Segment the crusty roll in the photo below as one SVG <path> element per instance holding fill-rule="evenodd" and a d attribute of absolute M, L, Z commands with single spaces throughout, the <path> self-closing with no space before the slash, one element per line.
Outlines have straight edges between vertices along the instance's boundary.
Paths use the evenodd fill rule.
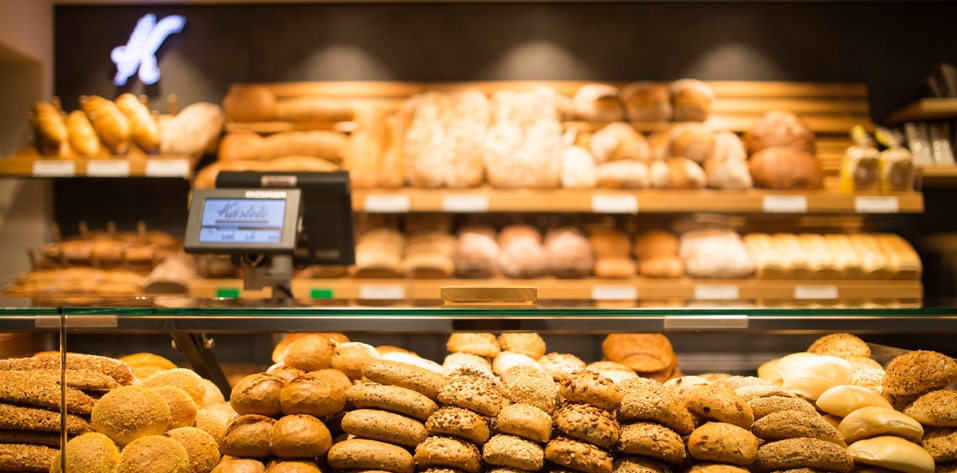
<path fill-rule="evenodd" d="M 223 107 L 230 120 L 237 122 L 256 122 L 271 121 L 276 114 L 277 108 L 275 95 L 267 86 L 252 84 L 232 84 L 223 100 Z"/>
<path fill-rule="evenodd" d="M 61 156 L 66 154 L 66 146 L 69 138 L 67 126 L 60 111 L 52 104 L 47 102 L 37 102 L 33 107 L 31 120 L 34 131 L 35 143 L 38 150 L 42 155 Z"/>
<path fill-rule="evenodd" d="M 651 149 L 645 137 L 629 124 L 622 122 L 613 122 L 595 132 L 590 139 L 590 147 L 595 159 L 599 163 L 621 160 L 651 160 Z"/>
<path fill-rule="evenodd" d="M 130 93 L 124 93 L 117 97 L 115 101 L 116 105 L 129 122 L 130 128 L 130 136 L 133 143 L 141 150 L 149 154 L 154 154 L 158 151 L 160 143 L 159 127 L 157 121 L 147 106 L 136 96 Z"/>
<path fill-rule="evenodd" d="M 820 164 L 813 155 L 800 149 L 783 146 L 765 147 L 751 156 L 749 167 L 755 186 L 765 188 L 781 190 L 811 190 L 823 188 L 823 173 Z"/>
<path fill-rule="evenodd" d="M 586 84 L 578 89 L 572 98 L 576 115 L 582 120 L 603 122 L 620 121 L 624 116 L 624 110 L 618 95 L 618 89 L 610 85 L 602 84 Z"/>
<path fill-rule="evenodd" d="M 654 333 L 632 333 L 628 334 L 609 334 L 602 343 L 602 352 L 608 360 L 620 363 L 638 372 L 651 372 L 663 370 L 670 366 L 674 361 L 676 356 L 669 340 L 665 335 Z"/>
<path fill-rule="evenodd" d="M 86 113 L 101 140 L 112 153 L 118 155 L 126 154 L 129 150 L 131 134 L 129 121 L 114 102 L 99 96 L 93 96 L 81 97 L 80 102 L 81 109 Z"/>
<path fill-rule="evenodd" d="M 705 121 L 710 114 L 715 98 L 713 90 L 704 82 L 694 79 L 681 79 L 671 83 L 670 87 L 675 121 Z"/>
<path fill-rule="evenodd" d="M 627 118 L 633 121 L 668 121 L 672 119 L 673 109 L 671 102 L 671 91 L 667 84 L 643 81 L 626 84 L 620 91 L 620 97 L 625 107 Z"/>
<path fill-rule="evenodd" d="M 895 436 L 882 436 L 856 442 L 848 447 L 847 452 L 853 460 L 856 465 L 868 465 L 908 473 L 932 473 L 936 470 L 933 457 L 919 445 Z"/>
<path fill-rule="evenodd" d="M 815 151 L 815 136 L 805 122 L 793 113 L 782 111 L 768 111 L 751 126 L 745 133 L 745 140 L 749 151 L 753 154 L 767 148 L 781 146 L 794 148 L 812 155 Z"/>
<path fill-rule="evenodd" d="M 69 134 L 69 141 L 72 152 L 77 155 L 85 157 L 98 155 L 102 153 L 100 141 L 92 124 L 84 112 L 80 110 L 74 110 L 66 117 L 66 124 Z"/>

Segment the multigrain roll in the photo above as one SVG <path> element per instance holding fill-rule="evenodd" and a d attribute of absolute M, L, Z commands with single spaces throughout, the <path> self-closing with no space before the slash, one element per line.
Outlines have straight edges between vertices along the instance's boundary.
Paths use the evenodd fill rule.
<path fill-rule="evenodd" d="M 750 428 L 754 421 L 753 412 L 748 404 L 739 396 L 729 389 L 716 385 L 704 385 L 693 390 L 688 394 L 685 404 L 691 412 L 703 418 L 733 424 L 743 428 Z"/>
<path fill-rule="evenodd" d="M 112 473 L 119 461 L 120 450 L 114 442 L 107 436 L 96 432 L 91 432 L 73 438 L 68 441 L 65 448 L 66 460 L 66 470 L 72 472 Z M 50 473 L 61 473 L 61 456 L 58 452 L 50 468 Z"/>
<path fill-rule="evenodd" d="M 918 350 L 896 357 L 888 364 L 882 384 L 882 395 L 897 409 L 901 409 L 909 403 L 914 401 L 921 395 L 934 390 L 943 388 L 957 381 L 957 363 L 951 358 L 933 351 Z"/>
<path fill-rule="evenodd" d="M 106 435 L 120 445 L 125 445 L 140 437 L 163 434 L 167 429 L 172 419 L 167 403 L 161 395 L 145 387 L 139 386 L 125 386 L 113 390 L 102 397 L 94 407 L 91 416 L 91 422 L 95 430 Z"/>
<path fill-rule="evenodd" d="M 442 366 L 447 373 L 450 373 L 461 367 L 467 367 L 492 374 L 492 365 L 488 359 L 474 354 L 462 352 L 457 352 L 448 354 L 443 361 Z"/>
<path fill-rule="evenodd" d="M 686 458 L 686 452 L 684 442 L 676 432 L 660 424 L 652 422 L 637 422 L 624 426 L 621 430 L 620 438 L 615 446 L 615 450 L 620 453 L 630 455 L 637 455 L 659 459 L 673 465 L 681 464 Z"/>
<path fill-rule="evenodd" d="M 649 421 L 662 424 L 674 430 L 682 435 L 689 435 L 694 430 L 694 420 L 691 414 L 682 401 L 666 388 L 656 381 L 644 378 L 633 378 L 622 382 L 618 384 L 623 395 L 617 413 L 619 422 L 626 423 Z"/>
<path fill-rule="evenodd" d="M 671 473 L 671 468 L 664 463 L 652 458 L 637 456 L 628 456 L 624 457 L 619 457 L 614 460 L 613 467 L 613 473 Z M 746 469 L 741 471 L 715 472 L 694 472 L 697 473 L 747 473 Z"/>
<path fill-rule="evenodd" d="M 935 464 L 957 461 L 957 429 L 950 427 L 930 427 L 925 430 L 924 435 L 919 444 L 933 457 Z"/>
<path fill-rule="evenodd" d="M 568 436 L 582 440 L 604 448 L 610 448 L 618 442 L 621 429 L 613 414 L 608 411 L 586 404 L 568 403 L 554 415 L 555 424 L 559 431 Z"/>
<path fill-rule="evenodd" d="M 756 436 L 746 429 L 731 424 L 719 422 L 708 422 L 694 430 L 688 438 L 688 450 L 691 456 L 700 461 L 711 461 L 746 466 L 751 465 L 757 458 L 760 442 Z"/>
<path fill-rule="evenodd" d="M 795 397 L 775 396 L 770 396 L 752 399 L 747 401 L 752 410 L 755 420 L 756 421 L 772 413 L 786 411 L 803 412 L 817 415 L 817 412 L 813 404 L 803 399 Z"/>
<path fill-rule="evenodd" d="M 845 333 L 835 333 L 820 337 L 811 344 L 807 351 L 811 353 L 822 355 L 828 355 L 841 357 L 858 356 L 871 357 L 871 352 L 870 347 L 861 339 L 853 334 Z"/>
<path fill-rule="evenodd" d="M 346 413 L 342 419 L 341 426 L 342 430 L 357 437 L 410 447 L 414 447 L 426 439 L 428 433 L 424 424 L 415 419 L 387 411 L 371 409 L 357 409 Z"/>
<path fill-rule="evenodd" d="M 444 376 L 422 367 L 401 362 L 384 359 L 372 359 L 363 365 L 362 372 L 365 378 L 379 383 L 403 387 L 419 392 L 434 400 L 437 399 L 438 393 L 445 382 Z"/>
<path fill-rule="evenodd" d="M 361 439 L 350 439 L 335 444 L 330 448 L 326 457 L 329 467 L 346 470 L 375 470 L 388 471 L 394 473 L 413 473 L 415 469 L 415 461 L 410 453 L 403 447 L 373 440 Z"/>
<path fill-rule="evenodd" d="M 479 450 L 474 444 L 455 437 L 439 436 L 433 436 L 416 446 L 414 459 L 417 466 L 421 467 L 432 467 L 441 466 L 459 469 L 469 473 L 478 473 L 481 469 L 481 462 L 482 456 Z"/>
<path fill-rule="evenodd" d="M 782 411 L 767 415 L 755 421 L 751 427 L 751 432 L 757 437 L 763 440 L 768 441 L 805 437 L 823 440 L 845 447 L 845 439 L 841 433 L 818 414 L 799 411 Z"/>
<path fill-rule="evenodd" d="M 405 415 L 424 422 L 439 408 L 437 404 L 426 396 L 413 390 L 397 386 L 384 385 L 375 383 L 362 383 L 352 386 L 345 394 L 346 398 L 351 405 L 361 409 L 380 409 Z"/>
<path fill-rule="evenodd" d="M 613 468 L 613 460 L 612 456 L 596 446 L 590 444 L 565 437 L 558 437 L 548 442 L 545 449 L 545 458 L 550 461 L 560 466 L 585 473 L 611 473 Z"/>
<path fill-rule="evenodd" d="M 492 362 L 492 370 L 494 374 L 501 376 L 506 372 L 515 367 L 522 366 L 528 367 L 535 369 L 544 373 L 544 369 L 537 363 L 535 359 L 523 354 L 510 352 L 506 351 L 502 351 L 496 355 Z"/>
<path fill-rule="evenodd" d="M 188 473 L 190 469 L 189 457 L 186 448 L 174 439 L 162 436 L 152 435 L 136 439 L 123 448 L 115 472 L 120 473 Z"/>
<path fill-rule="evenodd" d="M 516 436 L 499 434 L 493 437 L 482 447 L 482 459 L 488 464 L 502 467 L 513 468 L 526 471 L 539 471 L 544 465 L 544 451 L 543 447 L 534 442 Z"/>
<path fill-rule="evenodd" d="M 510 403 L 508 399 L 495 384 L 493 380 L 478 373 L 460 372 L 449 374 L 438 396 L 438 401 L 445 404 L 471 410 L 486 416 L 495 416 L 506 406 Z"/>
<path fill-rule="evenodd" d="M 545 355 L 537 360 L 539 365 L 544 369 L 546 373 L 550 374 L 555 381 L 561 381 L 569 375 L 585 368 L 586 363 L 573 354 L 564 354 L 552 352 Z"/>
<path fill-rule="evenodd" d="M 774 471 L 806 468 L 843 473 L 849 473 L 853 467 L 854 461 L 845 449 L 833 443 L 817 439 L 807 438 L 792 438 L 765 444 L 758 448 L 757 457 L 753 465 L 754 469 L 761 471 Z"/>
<path fill-rule="evenodd" d="M 513 435 L 546 444 L 551 437 L 553 423 L 550 415 L 536 407 L 527 404 L 517 403 L 506 406 L 500 411 L 496 419 L 496 427 L 499 432 Z"/>
<path fill-rule="evenodd" d="M 431 415 L 425 423 L 425 428 L 428 435 L 437 436 L 453 436 L 462 438 L 478 445 L 484 444 L 490 438 L 490 432 L 487 421 L 480 415 L 469 410 L 456 407 L 443 407 Z M 505 413 L 504 409 L 498 416 L 501 425 L 501 416 Z M 549 418 L 549 433 L 551 423 Z"/>
<path fill-rule="evenodd" d="M 566 377 L 559 383 L 559 391 L 562 397 L 573 402 L 586 403 L 605 410 L 613 410 L 618 407 L 622 399 L 622 395 L 615 386 L 613 381 L 593 371 L 582 370 Z"/>
<path fill-rule="evenodd" d="M 561 402 L 558 385 L 549 375 L 539 368 L 526 365 L 520 365 L 509 369 L 501 375 L 503 385 L 502 392 L 512 403 L 526 403 L 539 408 L 549 414 L 554 414 L 558 409 Z"/>
<path fill-rule="evenodd" d="M 932 391 L 920 396 L 913 402 L 909 404 L 903 409 L 903 413 L 911 417 L 922 424 L 930 426 L 943 427 L 957 427 L 957 390 L 949 389 L 941 389 L 943 390 Z"/>

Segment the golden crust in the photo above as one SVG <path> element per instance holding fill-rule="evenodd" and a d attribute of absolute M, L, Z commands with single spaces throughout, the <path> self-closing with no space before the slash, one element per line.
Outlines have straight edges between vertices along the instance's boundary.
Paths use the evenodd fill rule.
<path fill-rule="evenodd" d="M 553 414 L 558 410 L 561 400 L 558 385 L 549 374 L 530 366 L 520 365 L 507 370 L 501 377 L 503 385 L 502 392 L 512 402 L 529 404 L 539 408 L 549 414 Z"/>
<path fill-rule="evenodd" d="M 622 396 L 613 381 L 604 376 L 592 371 L 582 370 L 567 376 L 559 384 L 559 391 L 562 397 L 570 401 L 586 403 L 605 410 L 615 410 L 622 401 Z"/>
<path fill-rule="evenodd" d="M 421 393 L 433 400 L 437 399 L 439 391 L 445 383 L 445 379 L 442 375 L 421 367 L 402 362 L 382 359 L 373 359 L 366 363 L 362 369 L 363 376 L 368 379 L 379 383 L 404 387 Z"/>
<path fill-rule="evenodd" d="M 179 388 L 186 392 L 197 405 L 202 405 L 205 399 L 206 389 L 200 376 L 193 371 L 185 368 L 175 368 L 177 369 L 166 370 L 158 372 L 141 382 L 143 386 L 149 388 L 164 386 L 171 386 Z"/>
<path fill-rule="evenodd" d="M 270 448 L 272 455 L 281 458 L 314 458 L 324 456 L 332 445 L 332 436 L 325 424 L 317 418 L 307 415 L 288 415 L 280 418 L 273 425 L 271 436 Z"/>
<path fill-rule="evenodd" d="M 539 359 L 546 354 L 546 344 L 542 337 L 536 333 L 501 333 L 498 338 L 499 343 L 502 350 L 523 354 L 535 359 Z"/>
<path fill-rule="evenodd" d="M 861 338 L 849 333 L 835 333 L 820 337 L 811 344 L 807 351 L 811 353 L 841 357 L 856 356 L 871 357 L 871 352 L 870 347 Z"/>
<path fill-rule="evenodd" d="M 665 335 L 654 333 L 633 333 L 629 334 L 609 334 L 602 343 L 602 352 L 608 360 L 621 363 L 637 372 L 655 372 L 664 370 L 671 366 L 675 363 L 675 355 L 669 340 Z"/>
<path fill-rule="evenodd" d="M 684 443 L 678 434 L 664 426 L 653 422 L 639 422 L 622 427 L 619 441 L 615 447 L 617 452 L 629 455 L 637 455 L 659 459 L 673 465 L 681 464 L 686 458 L 686 452 Z"/>
<path fill-rule="evenodd" d="M 178 442 L 170 438 L 156 435 L 151 435 L 136 439 L 123 448 L 114 473 L 189 473 L 189 457 L 185 447 Z"/>
<path fill-rule="evenodd" d="M 7 471 L 11 472 L 24 471 L 38 472 L 49 471 L 50 466 L 57 454 L 58 450 L 50 447 L 35 445 L 13 444 L 0 444 L 0 471 Z"/>
<path fill-rule="evenodd" d="M 168 429 L 193 426 L 195 423 L 199 408 L 188 393 L 179 388 L 171 386 L 161 386 L 149 389 L 163 397 L 167 404 L 171 415 L 171 420 Z"/>
<path fill-rule="evenodd" d="M 548 442 L 545 449 L 545 458 L 550 461 L 560 466 L 585 473 L 611 473 L 613 468 L 613 460 L 611 455 L 593 445 L 564 437 L 559 437 Z"/>
<path fill-rule="evenodd" d="M 745 429 L 750 428 L 754 420 L 754 415 L 750 406 L 739 396 L 726 388 L 715 385 L 703 385 L 691 391 L 686 398 L 685 404 L 691 412 L 707 419 L 711 419 L 736 425 Z"/>
<path fill-rule="evenodd" d="M 462 352 L 469 353 L 489 358 L 493 358 L 502 350 L 498 340 L 493 333 L 467 333 L 457 332 L 450 335 L 446 345 L 448 351 L 453 353 L 458 352 Z"/>
<path fill-rule="evenodd" d="M 414 447 L 426 439 L 428 434 L 425 425 L 417 420 L 397 414 L 385 411 L 370 409 L 357 409 L 346 413 L 342 419 L 341 424 L 342 430 L 359 438 L 365 438 L 408 447 Z"/>
<path fill-rule="evenodd" d="M 754 467 L 761 471 L 768 471 L 785 470 L 801 468 L 810 468 L 841 473 L 849 473 L 853 467 L 853 461 L 845 449 L 833 443 L 817 439 L 803 438 L 792 438 L 764 444 L 759 448 Z"/>
<path fill-rule="evenodd" d="M 166 400 L 159 394 L 141 386 L 126 386 L 111 391 L 98 401 L 93 410 L 91 417 L 91 422 L 96 431 L 104 433 L 120 445 L 125 445 L 140 437 L 154 435 L 162 435 L 167 429 L 172 419 Z"/>
<path fill-rule="evenodd" d="M 484 444 L 490 438 L 490 432 L 487 421 L 480 415 L 466 409 L 450 406 L 441 408 L 430 416 L 424 425 L 429 435 L 449 435 L 459 437 L 479 445 Z M 499 413 L 499 420 L 505 410 Z M 549 433 L 551 423 L 549 418 Z"/>
<path fill-rule="evenodd" d="M 932 351 L 919 350 L 896 357 L 888 364 L 882 384 L 882 393 L 896 409 L 901 409 L 921 395 L 936 389 L 941 389 L 957 381 L 957 362 L 948 356 Z"/>
<path fill-rule="evenodd" d="M 903 409 L 903 413 L 913 418 L 922 424 L 931 426 L 942 427 L 957 427 L 957 390 L 947 389 L 932 391 L 922 395 Z"/>
<path fill-rule="evenodd" d="M 481 454 L 475 444 L 453 437 L 435 436 L 429 437 L 415 448 L 415 463 L 420 467 L 428 467 L 441 466 L 457 468 L 469 473 L 478 473 L 481 469 Z"/>
<path fill-rule="evenodd" d="M 349 403 L 359 408 L 381 409 L 406 415 L 424 422 L 428 419 L 430 415 L 439 409 L 436 403 L 424 395 L 407 388 L 371 383 L 363 383 L 355 385 L 346 391 L 346 397 Z"/>
<path fill-rule="evenodd" d="M 755 421 L 751 428 L 751 432 L 759 438 L 768 441 L 805 437 L 821 439 L 841 446 L 846 447 L 844 439 L 840 432 L 818 414 L 799 411 L 779 411 L 763 417 Z"/>
<path fill-rule="evenodd" d="M 551 437 L 553 421 L 551 417 L 539 408 L 526 404 L 512 404 L 502 409 L 496 418 L 496 427 L 499 432 L 510 434 L 545 444 Z"/>
<path fill-rule="evenodd" d="M 197 473 L 210 472 L 220 461 L 221 457 L 219 447 L 215 439 L 208 433 L 200 429 L 193 427 L 182 427 L 167 431 L 164 435 L 180 443 L 186 450 L 189 461 L 189 469 L 190 473 Z"/>
<path fill-rule="evenodd" d="M 750 465 L 755 461 L 760 443 L 759 439 L 748 430 L 729 423 L 709 422 L 694 430 L 688 439 L 688 450 L 691 456 L 700 461 L 711 461 L 745 466 Z"/>
<path fill-rule="evenodd" d="M 544 465 L 544 451 L 543 447 L 534 442 L 516 436 L 499 434 L 491 438 L 484 446 L 482 450 L 482 458 L 486 464 L 527 471 L 539 471 Z"/>
<path fill-rule="evenodd" d="M 567 436 L 585 441 L 604 448 L 610 448 L 618 442 L 621 429 L 613 414 L 608 411 L 586 404 L 579 404 L 569 403 L 556 413 L 554 417 L 556 428 Z"/>
<path fill-rule="evenodd" d="M 120 450 L 110 438 L 100 433 L 92 432 L 72 438 L 66 444 L 66 470 L 72 472 L 97 473 L 113 473 L 120 456 Z M 61 473 L 61 468 L 60 454 L 58 453 L 50 468 L 50 473 Z"/>
<path fill-rule="evenodd" d="M 655 381 L 643 378 L 633 378 L 622 382 L 617 385 L 624 394 L 617 411 L 619 421 L 626 423 L 638 421 L 648 421 L 657 422 L 665 425 L 682 435 L 689 435 L 694 428 L 694 420 L 689 411 L 677 397 L 667 388 Z"/>

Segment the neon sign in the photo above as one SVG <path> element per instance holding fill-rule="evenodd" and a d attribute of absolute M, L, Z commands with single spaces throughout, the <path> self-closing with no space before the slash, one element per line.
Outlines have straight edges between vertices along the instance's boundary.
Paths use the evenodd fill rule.
<path fill-rule="evenodd" d="M 149 85 L 156 83 L 160 77 L 160 73 L 157 62 L 156 52 L 165 39 L 170 35 L 182 31 L 186 21 L 185 17 L 177 15 L 168 16 L 157 22 L 155 14 L 150 13 L 141 18 L 137 23 L 126 45 L 114 48 L 111 53 L 111 58 L 117 67 L 117 73 L 113 81 L 114 85 L 121 86 L 125 85 L 128 79 L 138 72 L 138 77 L 144 84 Z"/>

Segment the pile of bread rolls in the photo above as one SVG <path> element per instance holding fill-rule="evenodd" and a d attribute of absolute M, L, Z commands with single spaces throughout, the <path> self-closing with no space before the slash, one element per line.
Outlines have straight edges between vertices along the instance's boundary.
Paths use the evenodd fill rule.
<path fill-rule="evenodd" d="M 227 420 L 235 414 L 217 387 L 190 370 L 179 368 L 168 359 L 149 353 L 138 353 L 117 359 L 69 352 L 66 356 L 66 420 L 65 471 L 140 472 L 148 464 L 151 471 L 211 472 L 221 459 L 218 441 Z M 0 409 L 3 413 L 0 417 L 0 467 L 3 471 L 62 472 L 60 406 L 61 353 L 45 352 L 31 357 L 0 360 Z"/>
<path fill-rule="evenodd" d="M 215 150 L 225 122 L 225 115 L 218 105 L 202 102 L 189 105 L 174 116 L 162 118 L 148 108 L 144 101 L 132 94 L 125 93 L 112 100 L 97 95 L 80 97 L 80 109 L 67 113 L 61 110 L 58 99 L 51 102 L 37 102 L 32 109 L 30 120 L 34 133 L 34 143 L 40 155 L 66 159 L 108 158 L 112 156 L 170 154 L 182 154 L 197 156 Z"/>

